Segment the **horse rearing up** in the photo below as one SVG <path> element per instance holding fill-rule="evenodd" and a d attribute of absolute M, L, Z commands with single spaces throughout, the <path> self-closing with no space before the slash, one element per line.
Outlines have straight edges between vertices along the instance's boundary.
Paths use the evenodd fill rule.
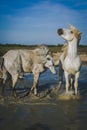
<path fill-rule="evenodd" d="M 73 76 L 75 76 L 75 80 L 74 85 L 75 93 L 77 96 L 78 90 L 78 79 L 80 74 L 81 62 L 80 56 L 79 56 L 77 47 L 79 44 L 79 42 L 81 38 L 81 34 L 74 26 L 70 25 L 68 26 L 70 26 L 70 30 L 68 29 L 62 28 L 57 31 L 59 35 L 60 36 L 65 40 L 66 40 L 67 43 L 65 47 L 61 56 L 60 57 L 61 64 L 64 71 L 66 83 L 66 94 L 69 94 L 69 75 L 71 75 L 71 81 L 70 79 L 71 85 L 72 88 Z"/>

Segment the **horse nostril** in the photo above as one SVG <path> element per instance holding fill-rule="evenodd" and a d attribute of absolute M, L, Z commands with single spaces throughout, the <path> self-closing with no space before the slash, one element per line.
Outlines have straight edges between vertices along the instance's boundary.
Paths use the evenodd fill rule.
<path fill-rule="evenodd" d="M 62 30 L 61 28 L 57 30 L 57 33 L 60 35 L 64 34 L 63 33 L 63 28 Z"/>

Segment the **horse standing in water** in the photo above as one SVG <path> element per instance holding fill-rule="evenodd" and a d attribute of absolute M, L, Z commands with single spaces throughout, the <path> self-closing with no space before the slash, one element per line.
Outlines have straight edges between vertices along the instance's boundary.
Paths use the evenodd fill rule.
<path fill-rule="evenodd" d="M 80 56 L 79 56 L 77 47 L 79 44 L 79 42 L 81 38 L 81 34 L 74 26 L 70 25 L 69 25 L 70 27 L 70 31 L 69 29 L 66 29 L 62 28 L 57 30 L 59 31 L 57 31 L 59 35 L 60 36 L 65 40 L 66 40 L 67 43 L 64 48 L 63 51 L 62 55 L 60 57 L 61 67 L 63 68 L 65 76 L 66 84 L 66 94 L 69 94 L 69 75 L 71 75 L 70 83 L 72 88 L 73 76 L 75 76 L 75 79 L 74 86 L 76 96 L 78 93 L 78 79 L 80 74 L 81 62 Z M 62 74 L 61 72 L 61 76 L 62 78 Z"/>
<path fill-rule="evenodd" d="M 4 80 L 3 81 L 4 85 L 8 76 L 8 72 L 9 73 L 12 79 L 12 83 L 13 95 L 16 97 L 17 96 L 15 87 L 19 77 L 21 76 L 21 73 L 33 73 L 34 77 L 33 87 L 32 85 L 31 90 L 32 91 L 34 91 L 34 95 L 37 95 L 37 89 L 38 89 L 37 87 L 40 74 L 47 70 L 49 68 L 52 73 L 55 74 L 56 74 L 56 72 L 54 64 L 52 55 L 48 47 L 43 45 L 39 46 L 35 49 L 31 50 L 25 49 L 13 50 L 9 50 L 4 56 L 0 58 L 0 78 Z"/>

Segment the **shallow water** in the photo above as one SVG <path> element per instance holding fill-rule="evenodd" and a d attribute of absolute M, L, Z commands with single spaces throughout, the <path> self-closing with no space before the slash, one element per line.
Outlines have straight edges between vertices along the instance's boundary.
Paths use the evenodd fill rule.
<path fill-rule="evenodd" d="M 36 101 L 32 103 L 27 103 L 21 104 L 17 103 L 9 104 L 6 105 L 6 101 L 5 100 L 5 104 L 1 104 L 0 107 L 0 130 L 42 130 L 87 130 L 87 66 L 82 66 L 79 81 L 79 90 L 82 97 L 81 99 L 77 100 L 78 99 L 74 100 L 63 101 L 57 100 L 58 101 L 53 100 L 49 100 L 45 102 L 40 101 L 38 102 Z M 39 81 L 39 90 L 41 91 L 51 87 L 51 86 L 55 86 L 58 82 L 58 74 L 56 75 L 51 74 L 51 73 L 49 70 L 43 74 L 41 74 Z M 24 79 L 24 82 L 23 80 L 18 82 L 17 87 L 24 88 L 22 87 L 26 88 L 31 86 L 33 82 L 33 77 L 31 74 L 30 76 L 26 75 Z M 5 90 L 8 91 L 9 91 L 9 89 Z"/>

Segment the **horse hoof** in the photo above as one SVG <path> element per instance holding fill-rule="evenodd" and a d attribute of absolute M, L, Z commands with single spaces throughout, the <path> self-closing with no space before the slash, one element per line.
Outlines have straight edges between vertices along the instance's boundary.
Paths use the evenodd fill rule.
<path fill-rule="evenodd" d="M 34 100 L 41 98 L 37 95 L 35 95 L 31 92 L 30 91 L 29 96 L 31 99 L 36 99 Z"/>

